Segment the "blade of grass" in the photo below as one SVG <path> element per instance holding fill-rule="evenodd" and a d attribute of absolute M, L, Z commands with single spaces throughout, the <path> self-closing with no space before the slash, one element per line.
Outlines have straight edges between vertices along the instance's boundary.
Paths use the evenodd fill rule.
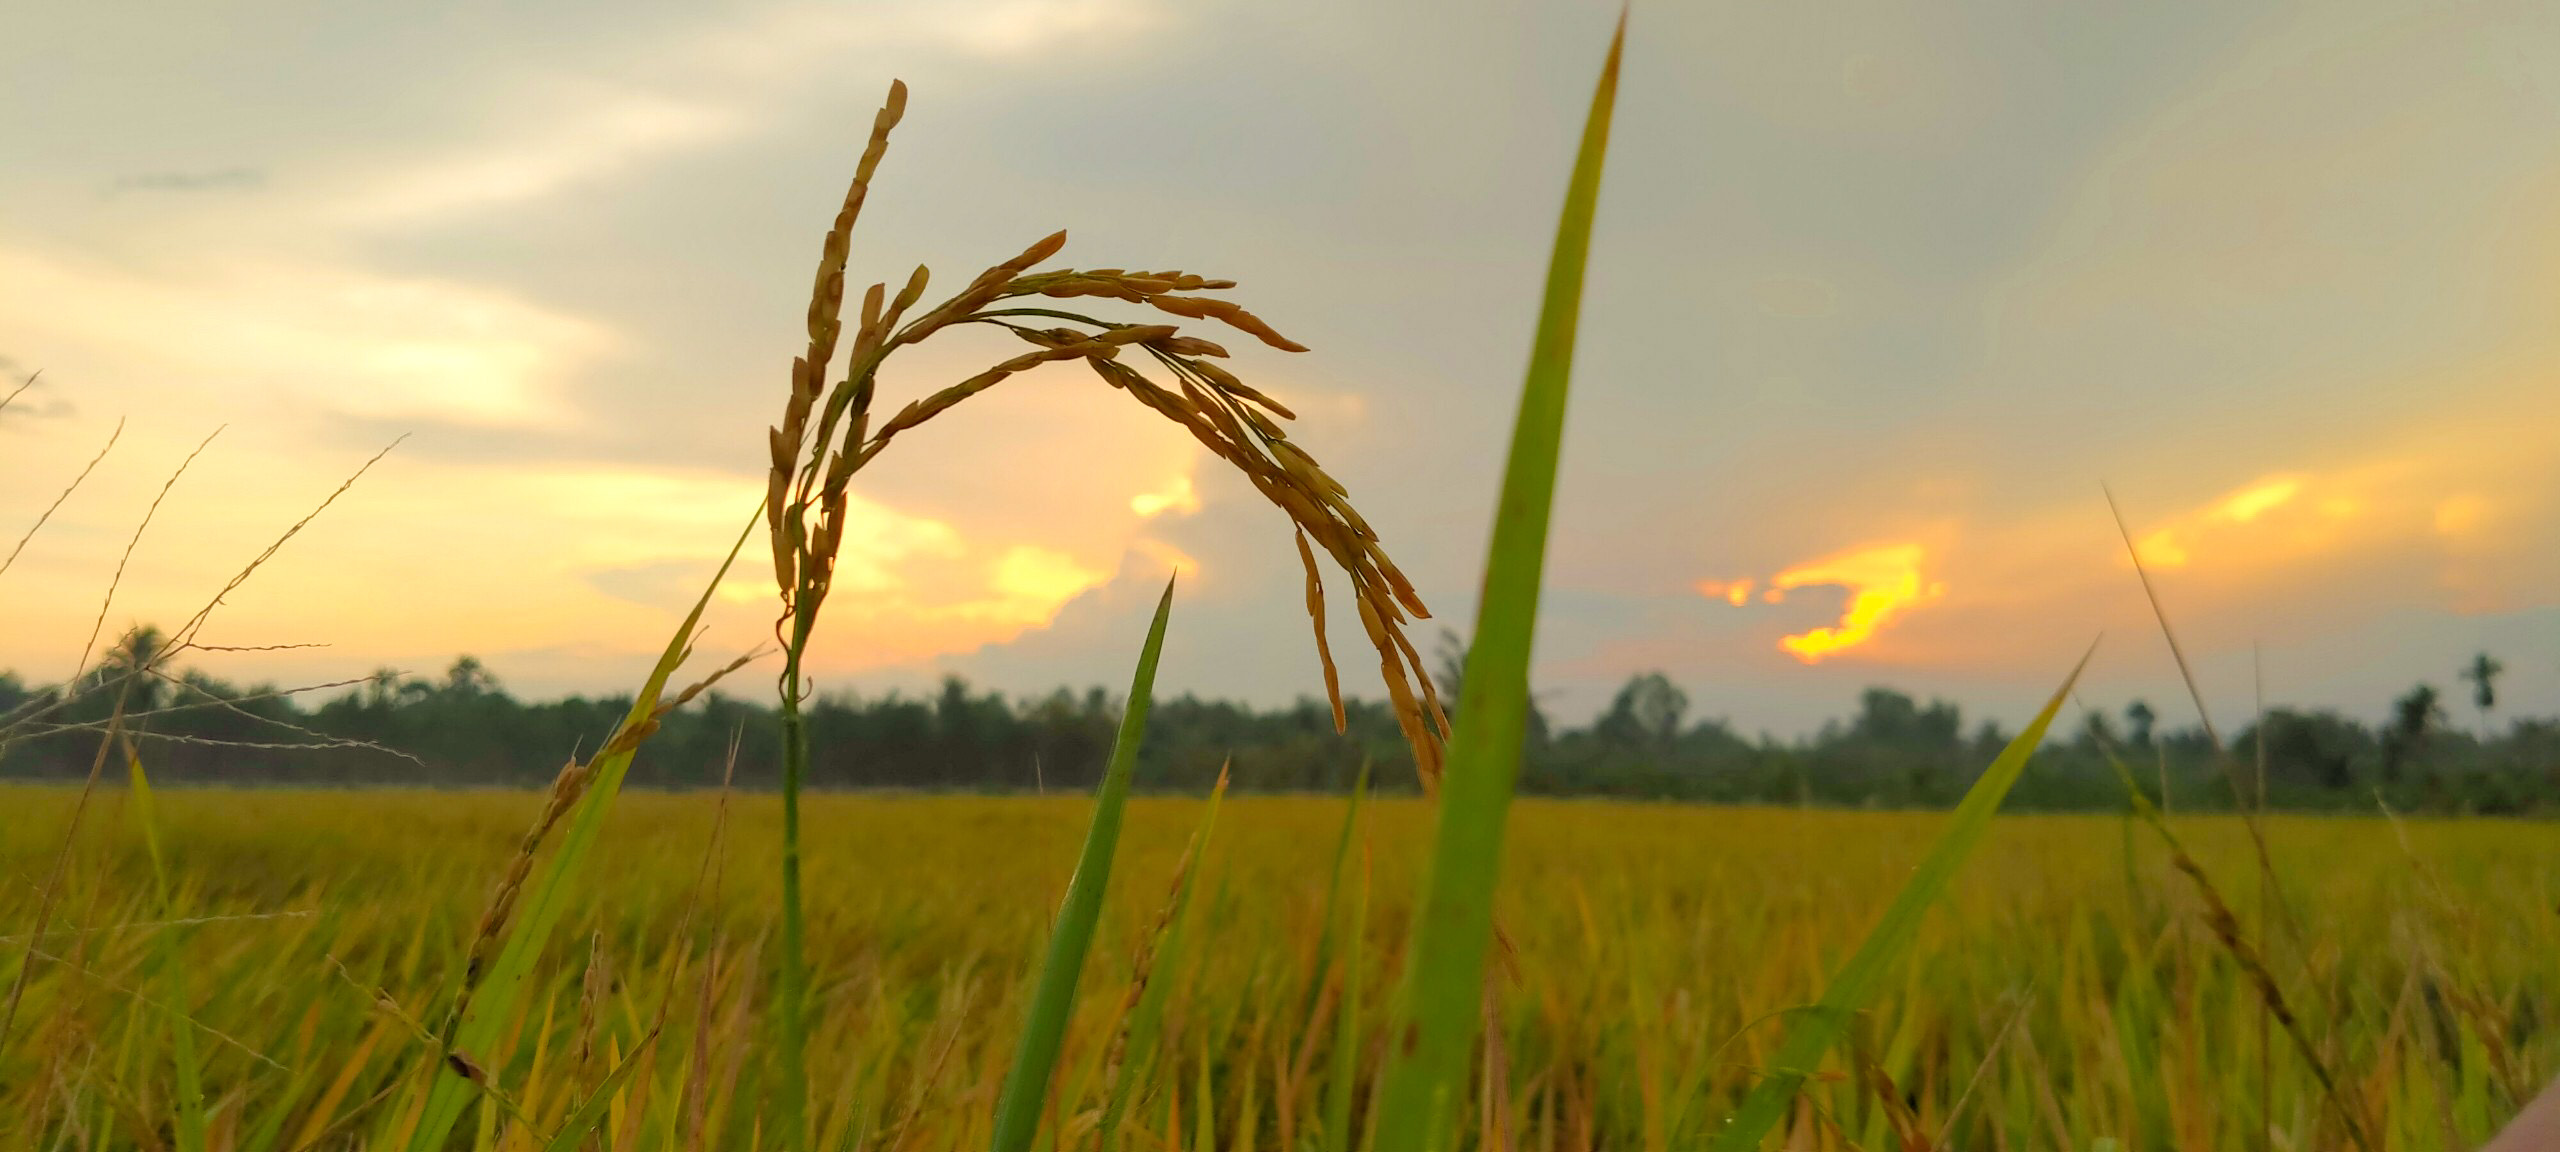
<path fill-rule="evenodd" d="M 202 1087 L 201 1069 L 191 1024 L 181 1017 L 170 1020 L 176 1117 L 175 1144 L 177 1152 L 202 1152 L 206 1148 L 208 1123 Z M 155 808 L 144 767 L 129 737 L 120 738 L 128 769 L 134 817 L 152 866 L 159 909 L 163 918 L 175 918 L 175 908 L 166 859 L 158 834 Z M 175 947 L 178 933 L 164 933 L 155 938 L 151 961 L 164 988 L 163 995 L 176 1013 L 185 1014 L 188 1004 L 185 964 L 179 961 Z"/>
<path fill-rule="evenodd" d="M 1947 888 L 1958 868 L 1987 832 L 2002 800 L 2015 782 L 2090 658 L 2086 653 L 2033 721 L 2007 746 L 1968 791 L 1928 853 L 1859 948 L 1829 982 L 1819 1002 L 1790 1023 L 1768 1075 L 1756 1085 L 1710 1146 L 1717 1152 L 1746 1152 L 1759 1146 L 1761 1139 L 1794 1103 L 1799 1089 L 1842 1035 L 1875 988 L 1907 952 L 1926 913 Z"/>
<path fill-rule="evenodd" d="M 55 498 L 19 539 L 5 558 L 0 558 L 0 574 L 5 574 L 30 540 L 38 533 L 60 507 L 85 481 L 116 444 L 124 427 L 124 421 L 120 419 L 102 448 Z"/>
<path fill-rule="evenodd" d="M 1337 944 L 1337 906 L 1344 880 L 1355 828 L 1368 788 L 1371 764 L 1365 757 L 1357 774 L 1338 837 L 1328 884 L 1319 919 L 1320 929 L 1313 965 L 1308 975 L 1299 1014 L 1304 1030 L 1312 1030 Z"/>
<path fill-rule="evenodd" d="M 545 1152 L 574 1152 L 608 1115 L 615 1095 L 644 1062 L 660 1032 L 654 1025 L 565 1121 L 545 1146 Z"/>
<path fill-rule="evenodd" d="M 45 936 L 62 889 L 82 818 L 113 750 L 121 737 L 134 683 L 140 678 L 140 670 L 134 667 L 118 677 L 118 689 L 109 715 L 107 733 L 101 739 L 66 826 L 62 845 L 54 857 L 39 895 L 36 915 L 25 936 L 27 943 L 5 1005 L 0 1007 L 0 1050 L 4 1052 L 35 965 L 38 944 Z"/>
<path fill-rule="evenodd" d="M 2291 939 L 2300 944 L 2304 932 L 2276 879 L 2259 809 L 2250 803 L 2250 792 L 2243 780 L 2239 763 L 2231 755 L 2210 715 L 2199 684 L 2192 671 L 2125 518 L 2112 493 L 2102 486 L 2113 520 L 2126 547 L 2129 558 L 2205 730 L 2216 764 L 2221 767 L 2236 808 L 2252 843 L 2264 886 Z"/>
<path fill-rule="evenodd" d="M 1352 902 L 1342 943 L 1343 972 L 1324 1105 L 1324 1149 L 1351 1152 L 1354 1148 L 1351 1132 L 1353 1097 L 1361 1044 L 1359 1029 L 1365 961 L 1365 927 L 1368 919 L 1371 867 L 1370 845 L 1364 829 L 1359 874 L 1352 892 Z"/>
<path fill-rule="evenodd" d="M 1492 933 L 1492 902 L 1527 718 L 1529 664 L 1589 245 L 1616 91 L 1625 27 L 1622 13 L 1592 100 L 1553 247 L 1539 323 L 1521 398 L 1489 553 L 1474 637 L 1463 674 L 1460 710 L 1442 786 L 1434 848 L 1413 931 L 1411 958 L 1399 993 L 1381 1092 L 1377 1147 L 1409 1152 L 1445 1147 L 1480 1017 L 1480 986 Z"/>
<path fill-rule="evenodd" d="M 602 824 L 636 752 L 641 737 L 649 725 L 671 676 L 689 654 L 694 633 L 713 593 L 730 568 L 748 535 L 763 520 L 760 507 L 657 659 L 614 738 L 599 753 L 591 768 L 595 778 L 576 804 L 560 844 L 526 892 L 519 917 L 460 1020 L 450 1049 L 457 1053 L 487 1052 L 500 1036 L 547 937 L 566 909 L 569 889 L 601 831 Z M 440 1150 L 475 1090 L 471 1082 L 454 1070 L 450 1060 L 441 1060 L 408 1146 L 415 1152 Z"/>
<path fill-rule="evenodd" d="M 1023 1152 L 1031 1147 L 1074 1003 L 1076 988 L 1097 925 L 1112 866 L 1139 745 L 1143 737 L 1174 587 L 1170 579 L 1152 619 L 1077 868 L 1069 883 L 1013 1061 L 996 1108 L 991 1148 L 995 1152 Z"/>
<path fill-rule="evenodd" d="M 2168 852 L 2174 867 L 2189 878 L 2204 907 L 2203 917 L 2210 931 L 2237 963 L 2266 1011 L 2281 1025 L 2358 1148 L 2370 1151 L 2376 1147 L 2368 1137 L 2364 1116 L 2350 1100 L 2290 1004 L 2260 950 L 2243 933 L 2237 916 L 2196 858 L 2184 846 L 2112 746 L 2101 743 L 2100 748 L 2124 787 L 2135 815 L 2155 832 Z"/>
<path fill-rule="evenodd" d="M 1096 1146 L 1106 1152 L 1118 1152 L 1117 1130 L 1128 1105 L 1150 1071 L 1161 1036 L 1162 1015 L 1178 966 L 1197 879 L 1229 779 L 1223 771 L 1180 867 L 1176 887 L 1164 916 L 1160 937 L 1138 978 L 1144 981 L 1121 1038 L 1121 1060 L 1097 1128 Z"/>

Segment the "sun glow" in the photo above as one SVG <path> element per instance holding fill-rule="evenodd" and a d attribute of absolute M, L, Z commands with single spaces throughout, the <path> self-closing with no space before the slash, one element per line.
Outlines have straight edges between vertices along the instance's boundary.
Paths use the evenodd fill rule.
<path fill-rule="evenodd" d="M 995 566 L 990 583 L 995 596 L 990 607 L 1006 622 L 1045 628 L 1067 601 L 1106 580 L 1111 573 L 1085 566 L 1063 552 L 1027 545 L 1017 545 L 1007 550 Z"/>
<path fill-rule="evenodd" d="M 1722 599 L 1737 607 L 1744 606 L 1749 602 L 1755 583 L 1751 578 L 1740 578 L 1730 581 L 1700 581 L 1695 587 L 1701 594 L 1710 598 Z M 1772 593 L 1779 591 L 1773 588 Z"/>
<path fill-rule="evenodd" d="M 1130 500 L 1130 509 L 1141 518 L 1153 518 L 1170 511 L 1185 515 L 1195 514 L 1201 506 L 1192 477 L 1187 472 L 1172 477 L 1159 489 L 1138 494 Z"/>

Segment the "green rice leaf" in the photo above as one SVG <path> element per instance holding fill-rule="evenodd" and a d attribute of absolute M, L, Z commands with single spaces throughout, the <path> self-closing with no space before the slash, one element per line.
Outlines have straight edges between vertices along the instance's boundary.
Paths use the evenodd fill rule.
<path fill-rule="evenodd" d="M 1613 108 L 1624 34 L 1622 15 L 1594 95 L 1556 234 L 1536 337 L 1521 398 L 1490 547 L 1474 638 L 1464 670 L 1457 724 L 1441 789 L 1435 845 L 1417 912 L 1409 965 L 1399 994 L 1382 1088 L 1376 1147 L 1404 1152 L 1446 1148 L 1480 1018 L 1483 971 L 1492 936 L 1492 906 L 1528 709 L 1528 670 L 1588 251 Z"/>
<path fill-rule="evenodd" d="M 996 1109 L 991 1149 L 995 1152 L 1026 1152 L 1034 1140 L 1044 1101 L 1074 1005 L 1077 984 L 1096 928 L 1108 883 L 1135 764 L 1151 704 L 1151 693 L 1175 585 L 1169 581 L 1152 620 L 1077 868 L 1070 881 L 1038 980 L 1026 1022 Z"/>
<path fill-rule="evenodd" d="M 1351 903 L 1340 944 L 1343 973 L 1332 1047 L 1329 1060 L 1323 1118 L 1326 1149 L 1352 1152 L 1351 1115 L 1361 1042 L 1358 1027 L 1361 1012 L 1365 958 L 1365 929 L 1368 919 L 1370 884 L 1368 842 L 1364 833 L 1359 873 L 1352 889 Z M 1366 790 L 1365 768 L 1358 788 Z M 1354 791 L 1355 812 L 1361 791 Z"/>
<path fill-rule="evenodd" d="M 463 1015 L 452 1045 L 463 1053 L 477 1055 L 491 1051 L 502 1032 L 545 941 L 567 908 L 569 889 L 592 850 L 637 748 L 636 743 L 600 755 L 591 766 L 594 778 L 572 812 L 558 847 L 530 882 L 512 928 Z M 621 724 L 627 728 L 648 722 L 672 675 L 689 654 L 692 638 L 708 603 L 746 539 L 763 520 L 760 506 L 653 666 Z M 476 1094 L 474 1085 L 440 1061 L 423 1111 L 408 1143 L 413 1152 L 440 1150 L 465 1107 Z"/>
<path fill-rule="evenodd" d="M 1766 1076 L 1755 1086 L 1712 1144 L 1713 1152 L 1749 1152 L 1792 1105 L 1800 1087 L 1840 1038 L 1881 981 L 1906 954 L 1925 915 L 1947 888 L 1954 875 L 1987 832 L 1995 815 L 2087 663 L 2086 653 L 2036 717 L 2006 747 L 1967 792 L 1928 853 L 1858 949 L 1829 982 L 1819 1002 L 1792 1019 Z"/>
<path fill-rule="evenodd" d="M 207 1147 L 209 1119 L 204 1099 L 200 1059 L 194 1044 L 194 1022 L 185 1015 L 189 1001 L 185 964 L 176 951 L 181 934 L 168 931 L 154 941 L 151 962 L 169 1005 L 176 1115 L 175 1140 L 177 1152 L 200 1152 Z M 156 808 L 143 765 L 129 740 L 124 745 L 128 765 L 133 811 L 153 868 L 161 917 L 175 920 L 177 912 L 166 859 L 157 830 Z"/>
<path fill-rule="evenodd" d="M 614 1096 L 644 1062 L 657 1037 L 656 1029 L 651 1029 L 563 1123 L 561 1127 L 545 1145 L 546 1152 L 574 1152 L 608 1115 Z"/>
<path fill-rule="evenodd" d="M 1223 772 L 1210 797 L 1203 818 L 1191 841 L 1188 862 L 1173 896 L 1173 908 L 1153 953 L 1150 976 L 1130 1014 L 1125 1032 L 1124 1065 L 1114 1082 L 1096 1131 L 1096 1146 L 1106 1152 L 1118 1150 L 1118 1129 L 1128 1106 L 1150 1069 L 1160 1042 L 1163 1011 L 1174 984 L 1198 878 L 1228 783 Z"/>
<path fill-rule="evenodd" d="M 1365 757 L 1357 774 L 1338 836 L 1327 887 L 1319 918 L 1319 938 L 1312 969 L 1308 975 L 1299 1014 L 1303 1028 L 1313 1028 L 1316 1023 L 1314 1016 L 1329 973 L 1337 943 L 1337 908 L 1356 825 L 1367 794 L 1371 764 Z"/>

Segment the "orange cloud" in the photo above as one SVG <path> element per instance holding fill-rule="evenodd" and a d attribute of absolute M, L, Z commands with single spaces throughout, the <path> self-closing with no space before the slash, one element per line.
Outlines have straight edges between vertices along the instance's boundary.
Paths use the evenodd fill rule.
<path fill-rule="evenodd" d="M 1782 637 L 1779 646 L 1809 665 L 1865 642 L 1897 614 L 1909 606 L 1942 593 L 1944 585 L 1925 583 L 1922 574 L 1924 551 L 1917 543 L 1856 549 L 1793 567 L 1772 578 L 1772 588 L 1789 590 L 1810 586 L 1841 586 L 1851 591 L 1850 600 L 1838 624 Z"/>
<path fill-rule="evenodd" d="M 2218 536 L 2228 538 L 2233 528 L 2250 524 L 2269 514 L 2292 506 L 2304 490 L 2307 478 L 2297 475 L 2276 475 L 2256 481 L 2141 537 L 2135 547 L 2146 566 L 2165 569 L 2183 567 L 2193 560 L 2192 549 Z M 2353 516 L 2362 505 L 2351 498 L 2334 496 L 2321 502 L 2318 510 L 2334 520 Z"/>
<path fill-rule="evenodd" d="M 1777 646 L 1809 665 L 1867 642 L 1893 619 L 1912 606 L 1942 595 L 1945 585 L 1925 578 L 1926 548 L 1914 543 L 1863 546 L 1791 566 L 1770 579 L 1761 599 L 1770 604 L 1782 602 L 1787 591 L 1807 587 L 1841 587 L 1850 593 L 1841 617 L 1835 624 L 1781 637 Z M 1702 581 L 1695 587 L 1703 595 L 1743 607 L 1749 601 L 1756 582 L 1743 578 L 1729 581 Z"/>
<path fill-rule="evenodd" d="M 2351 552 L 2406 552 L 2428 548 L 2457 554 L 2476 544 L 2496 545 L 2492 528 L 2509 528 L 2514 509 L 2461 484 L 2466 478 L 2448 460 L 2403 458 L 2326 472 L 2291 474 L 2263 478 L 2139 534 L 2135 548 L 2146 565 L 2164 571 L 2191 567 L 2237 578 L 2266 574 L 2317 558 Z"/>

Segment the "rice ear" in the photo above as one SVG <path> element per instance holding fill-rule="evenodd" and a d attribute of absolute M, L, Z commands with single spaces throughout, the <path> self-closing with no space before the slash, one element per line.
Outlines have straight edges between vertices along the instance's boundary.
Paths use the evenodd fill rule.
<path fill-rule="evenodd" d="M 1306 601 L 1317 652 L 1337 734 L 1347 732 L 1347 719 L 1339 685 L 1339 674 L 1329 649 L 1322 582 L 1311 547 L 1302 528 L 1294 534 L 1294 542 L 1306 576 Z"/>

